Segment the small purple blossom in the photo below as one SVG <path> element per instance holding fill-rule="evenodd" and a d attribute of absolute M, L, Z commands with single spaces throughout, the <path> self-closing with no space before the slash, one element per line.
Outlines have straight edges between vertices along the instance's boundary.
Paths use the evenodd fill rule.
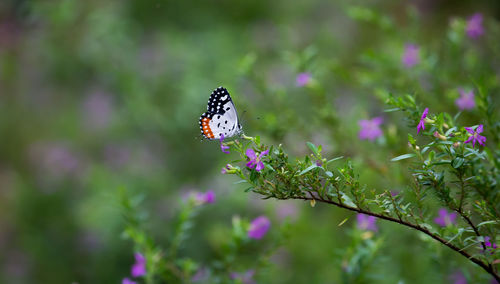
<path fill-rule="evenodd" d="M 480 37 L 484 32 L 483 25 L 482 27 L 483 17 L 481 13 L 476 13 L 469 18 L 468 17 L 466 28 L 466 32 L 469 37 L 473 39 L 476 39 Z"/>
<path fill-rule="evenodd" d="M 197 204 L 205 204 L 214 203 L 215 201 L 215 193 L 213 190 L 209 190 L 204 193 L 200 192 L 198 192 L 194 193 L 194 198 Z"/>
<path fill-rule="evenodd" d="M 357 225 L 358 229 L 363 230 L 372 231 L 376 232 L 378 229 L 375 223 L 376 221 L 376 217 L 360 213 L 358 214 L 357 215 Z"/>
<path fill-rule="evenodd" d="M 128 278 L 124 278 L 122 281 L 122 284 L 137 284 L 137 282 L 133 281 Z"/>
<path fill-rule="evenodd" d="M 304 73 L 299 73 L 296 78 L 296 86 L 301 87 L 306 85 L 310 82 L 312 78 L 311 74 L 307 72 L 302 72 Z"/>
<path fill-rule="evenodd" d="M 230 154 L 230 152 L 229 151 L 225 151 L 230 148 L 230 147 L 223 144 L 224 138 L 224 134 L 221 134 L 220 139 L 220 143 L 221 151 L 226 154 Z"/>
<path fill-rule="evenodd" d="M 429 109 L 427 108 L 426 107 L 422 114 L 421 118 L 417 126 L 417 133 L 421 132 L 420 131 L 420 130 L 424 130 L 425 128 L 425 119 L 427 116 Z"/>
<path fill-rule="evenodd" d="M 493 249 L 497 249 L 498 247 L 496 243 L 493 243 L 489 240 L 492 239 L 488 236 L 487 236 L 485 237 L 484 238 L 484 242 L 486 247 L 489 247 Z"/>
<path fill-rule="evenodd" d="M 455 224 L 457 215 L 455 212 L 448 212 L 445 208 L 441 208 L 438 212 L 438 218 L 437 216 L 434 220 L 434 222 L 442 227 L 444 227 Z"/>
<path fill-rule="evenodd" d="M 243 273 L 239 273 L 233 272 L 230 274 L 230 278 L 234 280 L 238 280 L 242 282 L 240 283 L 247 284 L 253 284 L 257 283 L 253 280 L 254 273 L 255 275 L 255 270 L 251 269 Z"/>
<path fill-rule="evenodd" d="M 465 129 L 473 136 L 471 136 L 463 143 L 468 143 L 472 141 L 473 147 L 474 148 L 476 142 L 477 142 L 481 145 L 484 146 L 486 141 L 486 137 L 479 135 L 479 134 L 483 132 L 483 125 L 481 124 L 474 130 L 473 128 L 469 127 L 465 127 Z"/>
<path fill-rule="evenodd" d="M 419 51 L 419 47 L 413 44 L 407 44 L 406 43 L 404 52 L 401 59 L 403 64 L 408 68 L 410 68 L 419 63 L 420 61 Z"/>
<path fill-rule="evenodd" d="M 364 140 L 368 139 L 369 140 L 373 141 L 378 137 L 382 136 L 383 134 L 382 129 L 381 131 L 380 126 L 383 122 L 383 118 L 381 117 L 376 117 L 369 120 L 360 120 L 358 123 L 361 128 L 358 135 L 359 135 L 359 139 Z"/>
<path fill-rule="evenodd" d="M 134 277 L 138 277 L 142 276 L 146 274 L 146 260 L 143 255 L 139 253 L 135 253 L 135 262 L 131 268 L 131 275 Z"/>
<path fill-rule="evenodd" d="M 271 224 L 270 220 L 266 217 L 264 216 L 260 216 L 256 218 L 250 223 L 250 225 L 249 229 L 247 233 L 248 237 L 254 239 L 258 239 L 256 240 L 263 238 L 269 229 Z"/>
<path fill-rule="evenodd" d="M 450 275 L 449 276 L 449 280 L 454 284 L 467 284 L 467 280 L 465 276 L 461 271 L 458 270 L 456 271 Z"/>
<path fill-rule="evenodd" d="M 98 130 L 107 128 L 111 124 L 113 113 L 113 103 L 112 96 L 101 91 L 97 91 L 92 93 L 85 98 L 83 104 L 83 120 L 86 127 L 92 130 Z"/>
<path fill-rule="evenodd" d="M 456 101 L 455 99 L 455 103 L 460 110 L 470 110 L 474 108 L 475 106 L 475 102 L 474 98 L 475 96 L 473 91 L 466 92 L 462 89 L 458 89 L 460 96 Z"/>
<path fill-rule="evenodd" d="M 269 149 L 264 151 L 259 154 L 256 154 L 254 150 L 250 148 L 246 150 L 246 155 L 250 160 L 246 165 L 247 167 L 251 169 L 255 168 L 258 171 L 262 171 L 260 170 L 264 169 L 264 165 L 261 159 L 269 153 Z"/>

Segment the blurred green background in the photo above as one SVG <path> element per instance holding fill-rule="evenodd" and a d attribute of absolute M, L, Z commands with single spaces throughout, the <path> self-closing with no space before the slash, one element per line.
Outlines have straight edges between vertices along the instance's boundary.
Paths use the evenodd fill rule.
<path fill-rule="evenodd" d="M 227 88 L 235 101 L 245 133 L 260 136 L 267 144 L 282 144 L 293 155 L 307 155 L 306 141 L 324 145 L 325 156 L 351 156 L 369 187 L 399 191 L 407 186 L 409 174 L 403 166 L 389 164 L 389 159 L 405 151 L 408 128 L 401 116 L 384 113 L 383 99 L 390 92 L 397 94 L 415 93 L 423 104 L 437 111 L 456 112 L 457 87 L 474 88 L 473 78 L 498 95 L 500 62 L 499 1 L 315 1 L 227 1 L 180 1 L 140 0 L 134 1 L 56 0 L 52 1 L 4 0 L 0 2 L 0 252 L 0 282 L 5 283 L 119 283 L 129 272 L 133 259 L 133 244 L 121 237 L 124 227 L 118 191 L 123 188 L 132 195 L 143 195 L 148 228 L 158 244 L 167 241 L 179 200 L 189 191 L 214 189 L 217 195 L 216 205 L 204 208 L 182 253 L 204 263 L 212 260 L 234 214 L 250 219 L 265 213 L 276 226 L 289 214 L 292 220 L 288 242 L 272 260 L 274 265 L 258 276 L 257 283 L 341 283 L 354 215 L 336 208 L 293 201 L 260 200 L 254 195 L 245 193 L 235 178 L 221 175 L 219 170 L 234 157 L 222 154 L 216 142 L 200 141 L 198 121 L 212 90 L 221 85 Z M 369 283 L 448 283 L 450 274 L 457 269 L 478 282 L 488 279 L 478 268 L 453 252 L 406 229 L 379 221 L 382 247 L 364 273 L 369 274 Z M 384 137 L 373 143 L 357 139 L 358 120 L 384 115 Z M 486 36 L 474 43 L 462 33 L 466 18 L 478 11 L 485 15 Z M 421 46 L 421 64 L 409 71 L 401 65 L 401 55 L 407 42 Z M 296 87 L 295 77 L 299 72 L 310 72 L 314 81 L 309 87 Z M 478 124 L 478 116 L 473 112 L 462 114 L 464 125 Z M 343 226 L 336 226 L 346 218 L 350 218 Z"/>

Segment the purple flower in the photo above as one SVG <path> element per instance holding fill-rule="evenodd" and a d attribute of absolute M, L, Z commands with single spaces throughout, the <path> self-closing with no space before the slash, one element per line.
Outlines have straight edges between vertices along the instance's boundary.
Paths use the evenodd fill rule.
<path fill-rule="evenodd" d="M 498 247 L 496 243 L 493 243 L 489 240 L 492 239 L 488 236 L 484 237 L 484 242 L 486 247 L 489 247 L 493 249 L 497 249 L 497 247 Z"/>
<path fill-rule="evenodd" d="M 470 17 L 467 21 L 466 30 L 467 35 L 471 38 L 475 39 L 481 36 L 484 32 L 483 25 L 482 27 L 483 17 L 481 13 L 476 13 Z"/>
<path fill-rule="evenodd" d="M 434 222 L 442 227 L 445 227 L 450 225 L 455 224 L 457 215 L 455 212 L 448 212 L 445 208 L 441 208 L 438 212 L 438 218 L 437 216 L 434 220 Z"/>
<path fill-rule="evenodd" d="M 420 62 L 419 51 L 419 47 L 413 44 L 407 44 L 406 43 L 404 52 L 401 59 L 403 64 L 408 68 L 412 67 Z"/>
<path fill-rule="evenodd" d="M 221 150 L 223 153 L 230 154 L 230 152 L 229 151 L 225 151 L 230 148 L 230 147 L 223 144 L 224 136 L 224 134 L 221 134 L 220 139 L 220 144 Z"/>
<path fill-rule="evenodd" d="M 363 230 L 374 231 L 375 233 L 378 229 L 375 223 L 376 221 L 376 217 L 360 213 L 358 214 L 357 215 L 357 225 L 358 229 Z"/>
<path fill-rule="evenodd" d="M 474 93 L 472 90 L 470 92 L 466 92 L 462 89 L 458 89 L 460 96 L 455 102 L 455 103 L 461 111 L 462 110 L 469 110 L 474 108 L 475 106 Z"/>
<path fill-rule="evenodd" d="M 256 154 L 254 150 L 250 148 L 246 150 L 246 153 L 247 157 L 251 160 L 245 165 L 249 168 L 253 170 L 254 166 L 257 171 L 262 171 L 260 170 L 264 169 L 264 165 L 262 161 L 261 162 L 262 157 L 267 155 L 269 153 L 269 149 L 264 151 L 259 154 Z"/>
<path fill-rule="evenodd" d="M 453 273 L 454 274 L 449 275 L 449 280 L 454 284 L 467 284 L 467 280 L 465 276 L 461 271 L 458 270 Z"/>
<path fill-rule="evenodd" d="M 137 282 L 133 281 L 128 278 L 124 278 L 122 281 L 122 284 L 137 284 Z"/>
<path fill-rule="evenodd" d="M 194 198 L 196 202 L 196 203 L 201 205 L 203 204 L 214 203 L 215 201 L 215 193 L 213 190 L 209 190 L 204 193 L 200 192 L 198 192 L 194 193 Z"/>
<path fill-rule="evenodd" d="M 296 78 L 296 86 L 301 87 L 306 85 L 310 82 L 312 78 L 311 74 L 307 72 L 302 72 L 304 73 L 299 73 Z"/>
<path fill-rule="evenodd" d="M 131 275 L 134 277 L 138 277 L 142 276 L 146 274 L 146 260 L 143 255 L 139 253 L 135 253 L 135 261 L 136 261 L 133 265 L 131 269 Z"/>
<path fill-rule="evenodd" d="M 472 141 L 473 147 L 474 148 L 476 142 L 477 142 L 481 145 L 484 146 L 486 141 L 486 137 L 479 135 L 479 134 L 483 132 L 483 125 L 481 124 L 474 130 L 473 128 L 469 127 L 465 127 L 465 129 L 473 136 L 471 136 L 464 142 L 467 143 L 468 143 Z"/>
<path fill-rule="evenodd" d="M 255 218 L 251 223 L 247 234 L 249 238 L 256 239 L 262 239 L 269 229 L 271 224 L 269 219 L 267 217 L 263 216 L 258 216 L 260 217 Z"/>
<path fill-rule="evenodd" d="M 378 137 L 382 136 L 383 134 L 382 130 L 380 129 L 380 125 L 383 121 L 383 117 L 376 117 L 370 120 L 360 120 L 358 123 L 361 128 L 359 132 L 359 139 L 364 140 L 368 139 L 369 140 L 373 141 Z"/>
<path fill-rule="evenodd" d="M 230 274 L 230 278 L 234 280 L 238 280 L 242 282 L 240 283 L 247 284 L 253 284 L 257 283 L 253 280 L 254 273 L 255 275 L 255 270 L 251 269 L 252 270 L 247 270 L 247 271 L 243 273 L 239 273 L 233 272 Z"/>
<path fill-rule="evenodd" d="M 417 127 L 417 132 L 418 134 L 421 129 L 424 130 L 425 128 L 425 121 L 424 121 L 427 116 L 429 110 L 430 109 L 426 108 L 425 109 L 423 112 L 420 120 Z"/>
<path fill-rule="evenodd" d="M 99 91 L 91 94 L 86 97 L 83 103 L 83 120 L 86 127 L 92 130 L 98 130 L 107 128 L 110 124 L 112 119 L 113 113 L 113 103 L 111 95 Z"/>

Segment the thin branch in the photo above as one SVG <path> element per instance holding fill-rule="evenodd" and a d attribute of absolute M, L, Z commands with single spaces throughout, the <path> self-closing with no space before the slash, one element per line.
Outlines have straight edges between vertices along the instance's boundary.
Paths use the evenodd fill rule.
<path fill-rule="evenodd" d="M 393 217 L 380 214 L 354 207 L 353 207 L 330 200 L 325 200 L 319 196 L 315 196 L 310 192 L 312 197 L 300 196 L 292 197 L 295 199 L 310 200 L 314 199 L 317 201 L 325 203 L 332 204 L 338 207 L 343 208 L 348 210 L 373 216 L 382 219 L 397 223 L 417 230 L 429 236 L 448 247 L 457 252 L 478 265 L 495 278 L 500 283 L 500 276 L 494 270 L 491 264 L 486 263 L 475 257 L 439 236 L 431 232 L 427 229 L 418 225 L 402 220 Z"/>

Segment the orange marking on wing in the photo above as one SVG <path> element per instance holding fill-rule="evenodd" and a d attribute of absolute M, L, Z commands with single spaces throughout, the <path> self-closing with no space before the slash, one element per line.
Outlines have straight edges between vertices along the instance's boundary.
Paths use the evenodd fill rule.
<path fill-rule="evenodd" d="M 209 126 L 210 119 L 206 118 L 204 118 L 202 119 L 202 123 L 203 131 L 204 135 L 210 139 L 214 139 L 215 138 L 214 135 Z"/>

